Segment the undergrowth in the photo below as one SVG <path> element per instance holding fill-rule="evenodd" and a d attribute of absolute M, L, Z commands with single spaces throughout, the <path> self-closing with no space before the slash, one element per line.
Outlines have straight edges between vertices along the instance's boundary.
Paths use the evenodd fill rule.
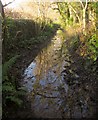
<path fill-rule="evenodd" d="M 4 41 L 3 42 L 4 53 L 6 53 L 6 55 L 4 54 L 3 58 L 3 62 L 8 60 L 15 55 L 20 54 L 23 49 L 27 50 L 31 50 L 34 45 L 37 45 L 44 42 L 48 40 L 48 38 L 54 34 L 56 29 L 61 26 L 58 26 L 60 25 L 55 24 L 51 21 L 44 25 L 44 29 L 42 25 L 41 26 L 40 28 L 40 23 L 36 23 L 35 21 L 26 19 L 12 19 L 6 18 L 6 37 Z M 39 27 L 39 31 L 38 29 Z M 9 51 L 11 52 L 8 52 Z"/>
<path fill-rule="evenodd" d="M 48 24 L 45 24 L 43 28 L 42 23 L 36 23 L 36 22 L 32 20 L 20 19 L 12 19 L 6 18 L 6 23 L 5 27 L 6 29 L 6 33 L 5 37 L 3 41 L 3 78 L 3 109 L 3 114 L 6 118 L 9 114 L 9 113 L 7 109 L 11 107 L 14 109 L 15 107 L 13 106 L 17 106 L 17 108 L 21 107 L 23 103 L 23 98 L 25 95 L 25 90 L 24 88 L 19 86 L 19 79 L 15 76 L 14 76 L 12 72 L 15 66 L 14 65 L 16 62 L 17 64 L 17 59 L 19 59 L 24 53 L 24 51 L 28 52 L 32 50 L 34 46 L 40 47 L 38 46 L 44 43 L 49 40 L 51 40 L 51 38 L 55 33 L 55 32 L 60 26 L 52 22 L 48 22 Z M 15 74 L 17 74 L 18 71 L 17 70 Z"/>
<path fill-rule="evenodd" d="M 17 55 L 13 57 L 8 61 L 3 64 L 2 69 L 3 74 L 2 77 L 3 78 L 2 83 L 3 98 L 3 103 L 2 103 L 4 108 L 3 113 L 4 116 L 6 116 L 6 114 L 5 110 L 8 106 L 8 104 L 10 108 L 12 104 L 12 103 L 19 107 L 21 106 L 23 102 L 21 98 L 21 95 L 22 97 L 25 93 L 25 89 L 22 87 L 17 87 L 16 82 L 16 78 L 14 78 L 14 77 L 9 74 L 11 73 L 9 73 L 11 68 L 12 68 L 16 61 L 16 60 L 21 56 Z"/>

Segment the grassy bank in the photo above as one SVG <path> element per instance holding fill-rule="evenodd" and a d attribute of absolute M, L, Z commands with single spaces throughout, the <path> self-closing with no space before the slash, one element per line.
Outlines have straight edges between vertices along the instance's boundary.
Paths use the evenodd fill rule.
<path fill-rule="evenodd" d="M 21 53 L 23 49 L 28 50 L 32 49 L 32 48 L 36 43 L 36 45 L 42 43 L 40 42 L 44 42 L 47 41 L 50 36 L 54 36 L 52 35 L 56 32 L 55 31 L 59 26 L 55 24 L 48 22 L 50 23 L 46 25 L 45 26 L 43 22 L 43 25 L 40 25 L 40 22 L 39 24 L 32 20 L 20 19 L 6 19 L 6 29 L 5 38 L 3 42 L 3 46 L 4 50 L 3 52 L 7 54 L 3 54 L 3 60 L 4 58 L 3 62 L 7 61 L 8 60 L 15 55 L 20 54 L 21 54 Z"/>

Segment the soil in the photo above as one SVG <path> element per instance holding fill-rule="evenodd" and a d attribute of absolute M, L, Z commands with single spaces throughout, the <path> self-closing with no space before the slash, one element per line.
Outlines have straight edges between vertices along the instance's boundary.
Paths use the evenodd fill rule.
<path fill-rule="evenodd" d="M 71 61 L 73 61 L 70 66 L 70 68 L 64 67 L 66 68 L 65 71 L 69 70 L 70 69 L 76 71 L 79 76 L 79 81 L 74 83 L 68 74 L 66 78 L 65 76 L 65 82 L 67 77 L 71 79 L 69 80 L 71 81 L 67 81 L 70 88 L 70 90 L 66 100 L 67 101 L 67 105 L 69 110 L 67 112 L 67 116 L 68 118 L 72 117 L 77 118 L 81 118 L 81 119 L 86 117 L 87 118 L 96 118 L 97 107 L 98 107 L 96 103 L 98 103 L 98 99 L 96 95 L 97 89 L 97 77 L 98 77 L 96 72 L 92 71 L 92 67 L 90 65 L 89 68 L 91 69 L 85 69 L 84 67 L 85 59 L 84 59 L 77 54 L 72 52 L 73 51 L 69 51 Z M 14 67 L 11 72 L 11 74 L 15 76 L 17 79 L 18 86 L 19 86 L 22 78 L 22 73 L 23 75 L 24 70 L 34 59 L 44 46 L 46 46 L 51 41 L 48 41 L 42 44 L 33 45 L 32 50 L 25 51 L 25 50 L 21 52 L 21 57 L 19 58 L 14 66 Z M 13 112 L 13 107 L 8 108 L 10 118 L 34 118 L 35 116 L 32 112 L 31 108 L 31 104 L 29 102 L 26 98 L 28 96 L 24 96 L 24 103 L 23 107 L 18 108 L 14 107 L 14 111 Z M 63 111 L 63 115 L 62 117 L 63 119 L 66 113 L 66 112 Z"/>

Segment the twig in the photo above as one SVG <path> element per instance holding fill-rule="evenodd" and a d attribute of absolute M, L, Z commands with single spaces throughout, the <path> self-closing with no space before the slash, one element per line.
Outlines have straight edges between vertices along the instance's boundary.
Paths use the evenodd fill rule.
<path fill-rule="evenodd" d="M 2 6 L 5 7 L 14 2 L 15 0 L 12 1 Z"/>
<path fill-rule="evenodd" d="M 56 96 L 48 96 L 44 94 L 37 92 L 33 89 L 34 94 L 36 94 L 46 98 L 59 98 Z"/>

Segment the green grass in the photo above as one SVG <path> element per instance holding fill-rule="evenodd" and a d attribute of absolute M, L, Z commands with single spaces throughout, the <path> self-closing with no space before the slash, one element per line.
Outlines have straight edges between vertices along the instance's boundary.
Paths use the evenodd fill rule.
<path fill-rule="evenodd" d="M 20 54 L 23 49 L 28 50 L 32 49 L 33 44 L 34 45 L 37 45 L 41 43 L 43 43 L 49 39 L 55 32 L 55 30 L 60 26 L 51 22 L 44 26 L 44 30 L 43 28 L 40 28 L 40 31 L 37 32 L 36 26 L 38 27 L 40 23 L 39 24 L 32 20 L 22 19 L 6 19 L 6 36 L 3 42 L 3 44 L 4 52 L 7 54 L 4 54 L 4 60 L 2 61 L 7 61 L 12 57 L 18 54 Z"/>

